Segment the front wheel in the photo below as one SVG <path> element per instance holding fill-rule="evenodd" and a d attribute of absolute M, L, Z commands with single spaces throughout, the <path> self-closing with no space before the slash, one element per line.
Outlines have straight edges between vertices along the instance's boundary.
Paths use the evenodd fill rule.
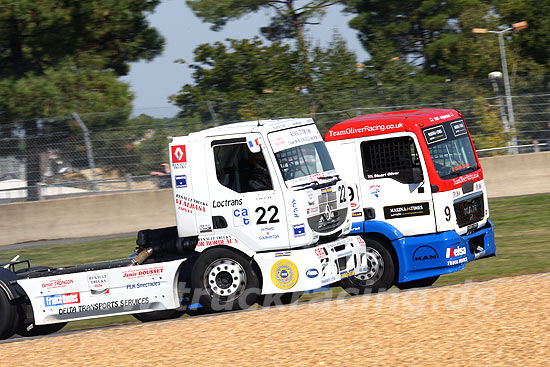
<path fill-rule="evenodd" d="M 253 267 L 252 261 L 238 253 L 225 248 L 214 248 L 200 255 L 194 266 L 191 277 L 191 282 L 194 292 L 199 292 L 199 301 L 201 305 L 209 311 L 235 310 L 248 308 L 255 302 L 260 292 L 259 285 L 259 274 Z"/>
<path fill-rule="evenodd" d="M 376 293 L 385 291 L 391 287 L 393 283 L 395 275 L 395 268 L 392 256 L 386 247 L 377 240 L 366 238 L 365 241 L 366 247 L 368 271 L 342 280 L 342 287 L 351 295 L 356 295 L 368 293 Z"/>
<path fill-rule="evenodd" d="M 439 276 L 440 275 L 436 276 L 435 276 L 416 280 L 407 282 L 399 283 L 395 284 L 401 290 L 416 288 L 428 287 L 432 285 L 438 280 Z"/>

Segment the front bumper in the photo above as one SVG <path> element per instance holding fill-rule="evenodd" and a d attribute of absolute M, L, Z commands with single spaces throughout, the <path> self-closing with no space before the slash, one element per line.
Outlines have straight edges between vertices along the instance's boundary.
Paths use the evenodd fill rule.
<path fill-rule="evenodd" d="M 262 294 L 270 294 L 313 290 L 337 282 L 342 279 L 368 271 L 367 258 L 365 243 L 360 236 L 348 236 L 338 240 L 313 247 L 304 249 L 289 250 L 273 252 L 258 253 L 254 257 L 261 270 L 263 280 L 262 289 Z"/>
<path fill-rule="evenodd" d="M 470 234 L 461 236 L 454 231 L 450 231 L 434 234 L 409 237 L 403 237 L 392 242 L 399 258 L 399 272 L 398 283 L 405 282 L 451 273 L 464 269 L 466 263 L 486 257 L 495 256 L 496 250 L 493 222 L 487 221 L 486 225 Z"/>

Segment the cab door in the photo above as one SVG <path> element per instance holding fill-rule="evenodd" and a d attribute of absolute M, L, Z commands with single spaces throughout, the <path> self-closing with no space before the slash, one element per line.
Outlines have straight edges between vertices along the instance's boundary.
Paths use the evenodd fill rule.
<path fill-rule="evenodd" d="M 206 167 L 210 196 L 213 221 L 213 237 L 228 234 L 256 252 L 290 247 L 289 246 L 286 215 L 282 192 L 279 182 L 277 182 L 274 168 L 263 146 L 261 134 L 249 134 L 245 136 L 236 136 L 212 137 L 205 140 L 205 150 L 208 154 Z"/>
<path fill-rule="evenodd" d="M 416 235 L 435 232 L 435 220 L 430 185 L 425 163 L 415 135 L 410 133 L 399 133 L 360 139 L 357 139 L 356 146 L 357 154 L 361 157 L 360 188 L 362 195 L 363 207 L 374 209 L 375 216 L 374 220 L 384 221 L 392 225 L 406 236 Z"/>

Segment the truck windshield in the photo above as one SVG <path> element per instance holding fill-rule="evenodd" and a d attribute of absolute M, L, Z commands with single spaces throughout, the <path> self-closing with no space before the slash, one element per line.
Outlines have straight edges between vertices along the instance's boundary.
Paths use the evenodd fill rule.
<path fill-rule="evenodd" d="M 269 138 L 271 144 L 274 150 L 277 163 L 284 180 L 290 186 L 305 183 L 312 182 L 319 178 L 334 175 L 335 173 L 333 164 L 324 142 L 315 125 L 308 125 L 291 129 L 270 133 Z"/>
<path fill-rule="evenodd" d="M 472 144 L 469 138 L 464 121 L 462 119 L 458 119 L 422 129 L 423 133 L 436 170 L 441 179 L 448 179 L 460 176 L 478 169 Z"/>

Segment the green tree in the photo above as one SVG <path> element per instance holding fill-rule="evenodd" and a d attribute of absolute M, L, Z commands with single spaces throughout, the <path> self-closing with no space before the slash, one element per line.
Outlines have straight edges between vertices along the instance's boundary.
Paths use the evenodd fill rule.
<path fill-rule="evenodd" d="M 0 93 L 3 97 L 0 103 L 0 123 L 23 120 L 23 127 L 26 131 L 27 185 L 35 188 L 29 191 L 28 200 L 35 200 L 38 196 L 35 186 L 40 181 L 39 154 L 38 138 L 42 135 L 42 126 L 36 118 L 56 116 L 74 111 L 82 113 L 102 110 L 115 109 L 123 112 L 114 118 L 99 118 L 93 123 L 104 124 L 120 123 L 129 113 L 131 96 L 126 85 L 116 80 L 116 76 L 126 74 L 129 68 L 127 63 L 143 59 L 150 60 L 161 52 L 164 41 L 155 29 L 149 26 L 146 16 L 159 4 L 159 0 L 123 0 L 119 1 L 99 0 L 84 1 L 74 0 L 0 0 Z"/>
<path fill-rule="evenodd" d="M 202 121 L 221 122 L 310 114 L 320 112 L 330 108 L 353 108 L 353 99 L 351 93 L 336 93 L 340 91 L 360 87 L 365 83 L 364 73 L 357 66 L 356 55 L 347 50 L 344 40 L 337 34 L 326 48 L 318 46 L 312 49 L 308 57 L 314 66 L 311 70 L 312 86 L 308 89 L 305 85 L 305 79 L 300 70 L 298 51 L 277 41 L 267 45 L 258 38 L 251 40 L 227 40 L 226 43 L 218 42 L 212 45 L 204 44 L 195 49 L 195 63 L 190 66 L 194 69 L 193 78 L 195 83 L 186 85 L 175 95 L 171 97 L 172 101 L 183 109 L 179 115 L 188 122 Z"/>
<path fill-rule="evenodd" d="M 270 41 L 277 41 L 287 39 L 294 39 L 297 43 L 299 62 L 298 66 L 305 78 L 305 86 L 311 89 L 312 79 L 310 75 L 309 48 L 305 33 L 305 26 L 318 24 L 325 13 L 327 8 L 339 2 L 332 0 L 309 0 L 304 3 L 296 0 L 186 0 L 187 4 L 198 17 L 212 24 L 212 30 L 220 30 L 228 21 L 240 18 L 246 15 L 263 10 L 271 12 L 272 16 L 269 24 L 260 29 L 261 33 Z"/>

